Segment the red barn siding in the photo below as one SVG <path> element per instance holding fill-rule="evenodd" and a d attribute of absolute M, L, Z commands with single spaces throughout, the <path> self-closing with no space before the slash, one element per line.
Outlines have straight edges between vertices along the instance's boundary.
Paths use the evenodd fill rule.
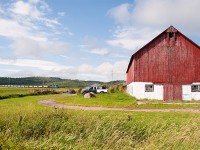
<path fill-rule="evenodd" d="M 131 57 L 127 71 L 127 84 L 134 82 L 152 82 L 155 84 L 163 84 L 164 90 L 164 100 L 175 100 L 182 99 L 182 84 L 190 84 L 194 82 L 200 82 L 200 47 L 185 36 L 173 27 L 171 26 L 138 51 Z"/>
<path fill-rule="evenodd" d="M 127 83 L 136 82 L 147 82 L 160 83 L 185 83 L 200 82 L 200 51 L 199 46 L 194 44 L 183 35 L 177 31 L 176 37 L 168 38 L 167 32 L 164 32 L 161 34 L 152 41 L 137 52 L 133 56 L 133 60 L 134 62 L 128 70 L 127 75 Z"/>
<path fill-rule="evenodd" d="M 134 59 L 133 62 L 132 62 L 130 67 L 129 70 L 130 70 L 128 74 L 127 72 L 127 83 L 135 82 L 134 81 Z"/>

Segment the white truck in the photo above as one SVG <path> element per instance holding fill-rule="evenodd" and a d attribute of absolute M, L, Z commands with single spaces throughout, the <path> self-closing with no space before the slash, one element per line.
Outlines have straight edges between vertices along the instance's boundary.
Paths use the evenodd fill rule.
<path fill-rule="evenodd" d="M 97 93 L 107 93 L 108 91 L 108 89 L 101 86 L 97 87 L 96 88 Z"/>
<path fill-rule="evenodd" d="M 97 93 L 107 93 L 108 91 L 106 87 L 102 86 L 92 86 L 84 88 L 81 92 L 81 94 L 85 94 L 90 92 Z"/>

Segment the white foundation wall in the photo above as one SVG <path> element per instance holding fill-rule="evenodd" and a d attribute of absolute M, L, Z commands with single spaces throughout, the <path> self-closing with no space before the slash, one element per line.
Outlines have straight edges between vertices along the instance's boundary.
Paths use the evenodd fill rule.
<path fill-rule="evenodd" d="M 183 85 L 182 88 L 182 99 L 185 100 L 200 100 L 200 92 L 191 92 L 191 85 Z"/>
<path fill-rule="evenodd" d="M 163 85 L 156 85 L 154 84 L 154 92 L 145 92 L 145 85 L 148 84 L 152 84 L 154 83 L 148 82 L 132 82 L 132 83 L 127 85 L 127 92 L 131 95 L 137 98 L 138 99 L 152 99 L 163 100 Z"/>

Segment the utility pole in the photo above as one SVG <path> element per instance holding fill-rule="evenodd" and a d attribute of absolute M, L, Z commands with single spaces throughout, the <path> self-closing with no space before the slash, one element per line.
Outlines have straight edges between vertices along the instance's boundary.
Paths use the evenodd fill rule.
<path fill-rule="evenodd" d="M 113 77 L 113 69 L 112 71 L 112 83 L 111 81 L 112 85 L 114 84 Z"/>
<path fill-rule="evenodd" d="M 113 80 L 113 69 L 112 71 L 112 82 Z"/>

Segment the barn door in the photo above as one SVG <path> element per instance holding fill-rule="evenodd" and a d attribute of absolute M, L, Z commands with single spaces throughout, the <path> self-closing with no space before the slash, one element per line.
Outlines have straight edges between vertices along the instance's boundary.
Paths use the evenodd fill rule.
<path fill-rule="evenodd" d="M 182 86 L 178 84 L 166 84 L 168 85 L 164 85 L 164 100 L 167 101 L 178 100 L 182 100 Z"/>

